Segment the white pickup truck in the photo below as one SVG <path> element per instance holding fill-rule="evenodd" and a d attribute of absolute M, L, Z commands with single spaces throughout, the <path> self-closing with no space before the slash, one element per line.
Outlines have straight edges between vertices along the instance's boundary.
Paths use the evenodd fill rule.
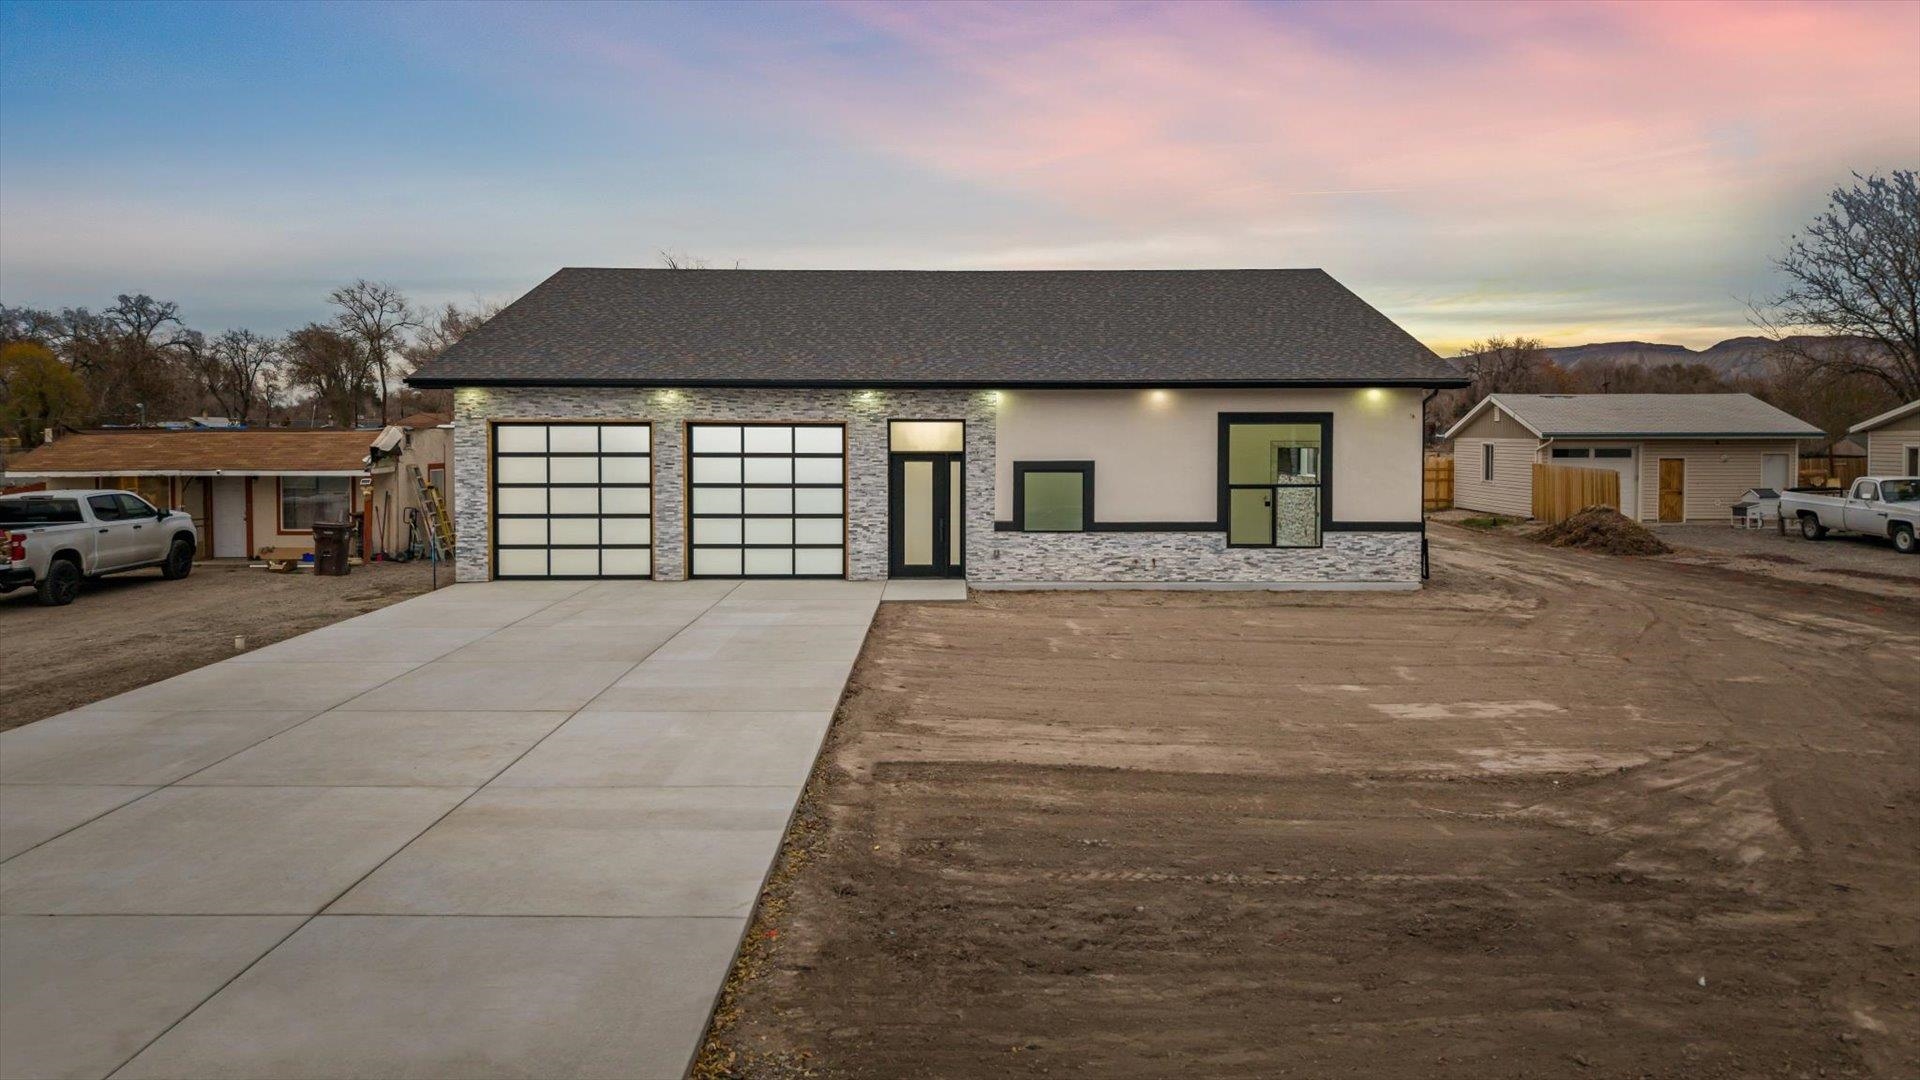
<path fill-rule="evenodd" d="M 1782 525 L 1797 520 L 1803 536 L 1810 540 L 1822 539 L 1830 532 L 1842 531 L 1889 538 L 1900 553 L 1920 553 L 1920 477 L 1863 477 L 1855 480 L 1845 493 L 1827 494 L 1795 489 L 1781 493 L 1778 509 Z"/>
<path fill-rule="evenodd" d="M 116 490 L 64 490 L 0 496 L 0 541 L 5 544 L 6 558 L 0 565 L 0 594 L 32 585 L 42 605 L 63 605 L 73 602 L 84 579 L 153 566 L 161 567 L 163 577 L 176 580 L 191 573 L 198 536 L 190 516 L 182 511 L 159 510 L 133 493 Z"/>

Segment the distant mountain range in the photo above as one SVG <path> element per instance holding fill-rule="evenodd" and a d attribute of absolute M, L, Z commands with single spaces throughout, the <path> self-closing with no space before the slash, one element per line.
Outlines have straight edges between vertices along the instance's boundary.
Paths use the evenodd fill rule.
<path fill-rule="evenodd" d="M 1756 336 L 1742 336 L 1721 341 L 1703 350 L 1695 350 L 1681 345 L 1628 341 L 1597 343 L 1544 349 L 1547 356 L 1560 366 L 1570 370 L 1598 362 L 1611 362 L 1617 365 L 1646 367 L 1670 364 L 1704 364 L 1723 376 L 1764 375 L 1777 347 L 1773 340 Z M 1824 348 L 1864 343 L 1866 339 L 1794 337 L 1785 340 L 1797 343 L 1818 341 Z"/>

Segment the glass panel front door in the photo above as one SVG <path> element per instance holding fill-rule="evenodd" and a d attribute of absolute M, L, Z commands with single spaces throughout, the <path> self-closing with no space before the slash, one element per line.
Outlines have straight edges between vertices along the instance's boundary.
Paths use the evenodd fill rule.
<path fill-rule="evenodd" d="M 959 577 L 964 575 L 964 538 L 961 524 L 964 499 L 961 453 L 895 453 L 890 455 L 889 492 L 890 577 Z"/>

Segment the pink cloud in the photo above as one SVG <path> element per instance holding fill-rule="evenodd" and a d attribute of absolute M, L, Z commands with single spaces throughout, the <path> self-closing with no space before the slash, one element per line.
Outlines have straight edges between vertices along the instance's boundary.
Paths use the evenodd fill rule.
<path fill-rule="evenodd" d="M 908 52 L 927 72 L 910 95 L 857 67 L 796 56 L 778 83 L 787 105 L 874 148 L 959 178 L 1052 199 L 1087 210 L 1171 218 L 1268 213 L 1316 192 L 1379 191 L 1413 205 L 1575 204 L 1616 211 L 1746 187 L 1754 172 L 1818 161 L 1836 176 L 1865 155 L 1920 151 L 1920 77 L 1911 63 L 1920 41 L 1920 5 L 1364 5 L 1308 26 L 1266 9 L 1227 4 L 1127 7 L 862 4 L 839 9 Z M 1432 49 L 1367 47 L 1370 24 L 1402 41 L 1431 37 Z"/>

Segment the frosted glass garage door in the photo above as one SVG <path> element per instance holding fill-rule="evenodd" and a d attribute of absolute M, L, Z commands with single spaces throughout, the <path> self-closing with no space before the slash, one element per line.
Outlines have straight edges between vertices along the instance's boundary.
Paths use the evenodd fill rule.
<path fill-rule="evenodd" d="M 691 424 L 689 466 L 691 574 L 696 577 L 843 577 L 845 572 L 845 498 L 844 429 L 839 425 Z"/>
<path fill-rule="evenodd" d="M 645 578 L 651 576 L 651 444 L 648 424 L 542 423 L 502 422 L 494 426 L 493 557 L 496 578 Z"/>

